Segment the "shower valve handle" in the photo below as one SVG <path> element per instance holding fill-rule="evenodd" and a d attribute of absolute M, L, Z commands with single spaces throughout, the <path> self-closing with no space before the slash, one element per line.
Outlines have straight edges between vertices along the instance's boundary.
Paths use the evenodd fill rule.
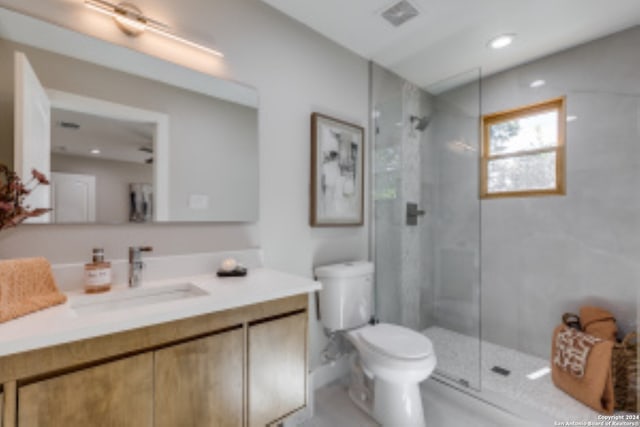
<path fill-rule="evenodd" d="M 406 225 L 410 225 L 413 226 L 417 225 L 417 218 L 424 215 L 426 211 L 418 209 L 417 203 L 408 202 L 406 206 Z"/>

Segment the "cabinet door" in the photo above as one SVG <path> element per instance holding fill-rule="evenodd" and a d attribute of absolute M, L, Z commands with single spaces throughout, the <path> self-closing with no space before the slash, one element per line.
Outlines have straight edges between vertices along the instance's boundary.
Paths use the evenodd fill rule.
<path fill-rule="evenodd" d="M 268 321 L 250 326 L 249 335 L 248 363 L 249 367 L 249 425 L 262 427 L 306 405 L 307 352 L 306 348 L 307 340 L 307 312 L 297 314 Z"/>
<path fill-rule="evenodd" d="M 116 361 L 27 385 L 19 388 L 18 427 L 113 427 L 135 427 L 152 426 L 153 418 L 153 365 L 151 352 Z"/>
<path fill-rule="evenodd" d="M 243 332 L 241 328 L 158 350 L 155 355 L 155 423 L 157 427 L 241 426 L 243 421 Z"/>

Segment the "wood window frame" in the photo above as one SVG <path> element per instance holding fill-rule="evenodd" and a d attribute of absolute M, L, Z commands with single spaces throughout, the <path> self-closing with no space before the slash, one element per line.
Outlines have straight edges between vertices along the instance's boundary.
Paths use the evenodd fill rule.
<path fill-rule="evenodd" d="M 562 96 L 541 102 L 482 116 L 481 125 L 481 133 L 483 138 L 481 160 L 480 199 L 519 197 L 529 197 L 566 194 L 566 150 L 565 146 L 566 134 L 566 98 Z M 556 152 L 556 187 L 552 189 L 538 189 L 500 192 L 488 192 L 488 165 L 491 160 L 503 158 L 523 157 L 548 152 Z M 489 128 L 494 124 L 547 111 L 558 111 L 558 138 L 556 146 L 530 150 L 525 150 L 504 154 L 490 155 L 490 145 Z"/>

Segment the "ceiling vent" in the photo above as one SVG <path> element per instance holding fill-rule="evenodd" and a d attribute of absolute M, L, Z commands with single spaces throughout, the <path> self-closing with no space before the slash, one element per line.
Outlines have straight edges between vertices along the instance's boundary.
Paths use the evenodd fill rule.
<path fill-rule="evenodd" d="M 398 27 L 419 14 L 417 8 L 407 1 L 403 0 L 394 4 L 382 13 L 382 17 L 395 27 Z"/>

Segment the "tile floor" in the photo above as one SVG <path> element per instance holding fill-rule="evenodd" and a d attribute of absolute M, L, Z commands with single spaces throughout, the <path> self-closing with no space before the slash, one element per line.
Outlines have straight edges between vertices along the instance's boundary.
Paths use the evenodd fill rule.
<path fill-rule="evenodd" d="M 480 369 L 482 369 L 482 392 L 475 391 L 452 383 L 446 378 L 436 379 L 436 374 L 422 384 L 423 403 L 427 427 L 551 427 L 571 422 L 586 426 L 590 421 L 597 426 L 598 414 L 565 394 L 552 385 L 549 374 L 532 381 L 525 378 L 527 374 L 548 366 L 548 361 L 489 343 L 484 342 L 479 346 L 478 340 L 440 328 L 430 328 L 423 332 L 430 338 L 436 348 L 441 349 L 438 355 L 438 367 L 446 372 L 456 374 L 462 378 L 469 378 L 470 385 L 479 382 Z M 347 393 L 347 379 L 327 385 L 316 391 L 314 417 L 298 427 L 362 427 L 377 426 L 374 420 L 352 403 Z M 510 376 L 504 377 L 490 371 L 493 366 L 507 367 L 511 372 Z M 477 364 L 480 352 L 482 356 L 482 365 Z M 511 413 L 497 407 L 508 409 Z"/>
<path fill-rule="evenodd" d="M 477 338 L 469 337 L 440 327 L 432 327 L 422 332 L 430 339 L 437 350 L 438 362 L 437 369 L 459 378 L 464 378 L 477 387 L 477 383 L 481 381 L 482 387 L 481 398 L 500 406 L 508 408 L 521 414 L 525 413 L 550 420 L 561 421 L 588 421 L 597 422 L 599 414 L 569 396 L 554 386 L 549 374 L 534 380 L 527 379 L 527 374 L 549 367 L 549 361 L 484 341 L 480 344 Z M 510 374 L 506 377 L 490 371 L 496 365 L 510 370 Z M 482 362 L 480 367 L 478 359 Z"/>
<path fill-rule="evenodd" d="M 427 427 L 526 427 L 532 427 L 537 424 L 532 424 L 513 415 L 480 402 L 473 398 L 431 379 L 423 382 L 423 401 Z M 348 397 L 346 384 L 340 382 L 336 382 L 318 390 L 315 396 L 315 413 L 313 418 L 300 425 L 300 427 L 372 427 L 379 426 L 376 422 L 354 405 Z"/>

